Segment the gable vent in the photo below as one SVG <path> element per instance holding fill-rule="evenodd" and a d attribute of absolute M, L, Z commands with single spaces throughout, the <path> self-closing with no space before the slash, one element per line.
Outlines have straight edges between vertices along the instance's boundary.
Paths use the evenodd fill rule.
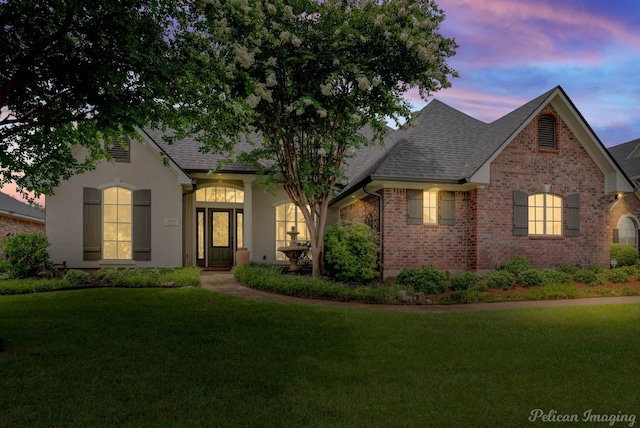
<path fill-rule="evenodd" d="M 127 146 L 123 148 L 117 138 L 114 138 L 110 144 L 105 144 L 105 149 L 116 162 L 130 162 L 130 152 L 129 148 L 131 142 L 129 137 L 123 137 L 122 139 Z"/>
<path fill-rule="evenodd" d="M 556 139 L 556 131 L 555 133 L 556 125 L 555 120 L 552 116 L 544 115 L 538 119 L 538 148 L 548 148 L 553 149 L 557 148 Z"/>

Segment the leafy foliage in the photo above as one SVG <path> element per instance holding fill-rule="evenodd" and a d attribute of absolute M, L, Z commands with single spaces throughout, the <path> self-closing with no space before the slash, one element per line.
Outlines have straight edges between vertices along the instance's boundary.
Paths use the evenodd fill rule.
<path fill-rule="evenodd" d="M 504 270 L 494 270 L 487 273 L 484 278 L 486 284 L 488 288 L 500 288 L 504 290 L 509 290 L 514 288 L 516 283 L 516 276 L 512 273 L 508 271 Z"/>
<path fill-rule="evenodd" d="M 340 222 L 327 228 L 326 235 L 326 253 L 325 251 L 327 274 L 331 277 L 341 281 L 367 282 L 374 279 L 378 276 L 377 266 L 379 250 L 377 233 L 368 226 L 362 223 Z"/>
<path fill-rule="evenodd" d="M 254 263 L 246 265 L 236 266 L 233 271 L 235 278 L 240 282 L 252 288 L 293 296 L 311 298 L 322 298 L 341 301 L 353 301 L 369 303 L 384 303 L 389 304 L 396 303 L 400 300 L 399 288 L 393 285 L 382 284 L 375 286 L 364 286 L 352 288 L 345 284 L 328 281 L 317 277 L 286 275 L 282 274 L 280 267 Z"/>
<path fill-rule="evenodd" d="M 512 273 L 517 276 L 522 272 L 529 269 L 533 268 L 533 265 L 526 259 L 522 257 L 516 256 L 500 264 L 496 268 L 496 270 L 504 270 Z"/>
<path fill-rule="evenodd" d="M 70 269 L 64 276 L 64 280 L 72 286 L 77 286 L 85 284 L 90 284 L 92 280 L 91 276 L 88 272 L 80 270 Z"/>
<path fill-rule="evenodd" d="M 13 278 L 18 278 L 35 277 L 46 273 L 50 273 L 54 270 L 54 265 L 50 258 L 48 251 L 49 243 L 48 239 L 45 235 L 36 233 L 29 234 L 25 233 L 22 233 L 6 237 L 3 243 L 2 247 L 8 263 L 7 270 L 7 274 Z"/>
<path fill-rule="evenodd" d="M 603 275 L 604 275 L 605 279 L 611 282 L 616 283 L 625 283 L 629 281 L 629 277 L 628 273 L 621 269 L 610 269 L 612 270 L 605 271 Z"/>
<path fill-rule="evenodd" d="M 573 274 L 573 280 L 582 283 L 586 285 L 603 285 L 605 282 L 601 275 L 590 269 L 583 269 Z"/>
<path fill-rule="evenodd" d="M 102 139 L 110 141 L 123 135 L 135 135 L 134 127 L 159 122 L 173 110 L 172 94 L 177 90 L 173 83 L 181 82 L 199 55 L 187 48 L 177 36 L 187 27 L 178 2 L 163 0 L 126 0 L 115 2 L 8 0 L 0 3 L 0 26 L 3 30 L 0 43 L 0 126 L 0 156 L 1 184 L 15 180 L 20 188 L 50 195 L 61 180 L 92 168 L 96 161 L 107 156 L 101 146 Z M 73 151 L 75 146 L 84 147 L 86 157 L 75 158 Z"/>
<path fill-rule="evenodd" d="M 624 266 L 632 266 L 638 261 L 639 255 L 638 249 L 629 245 L 623 244 L 614 244 L 616 243 L 610 245 L 610 257 L 617 259 L 617 266 L 621 267 Z"/>
<path fill-rule="evenodd" d="M 446 291 L 448 284 L 448 279 L 446 274 L 437 270 L 436 268 L 430 265 L 426 265 L 419 269 L 413 268 L 407 268 L 402 270 L 396 278 L 399 283 L 412 288 L 418 292 L 423 292 L 426 294 L 438 294 Z"/>
<path fill-rule="evenodd" d="M 380 141 L 387 130 L 385 119 L 397 121 L 411 116 L 410 105 L 402 96 L 411 88 L 416 88 L 423 99 L 439 89 L 450 86 L 449 79 L 458 75 L 445 61 L 455 53 L 456 41 L 441 36 L 438 28 L 445 15 L 434 2 L 427 0 L 412 0 L 373 2 L 358 1 L 257 0 L 231 1 L 212 0 L 191 9 L 199 19 L 192 19 L 194 30 L 192 37 L 201 41 L 200 48 L 204 50 L 202 73 L 191 76 L 180 105 L 182 110 L 191 112 L 176 136 L 193 135 L 205 144 L 205 150 L 230 151 L 243 133 L 256 131 L 262 143 L 249 153 L 242 154 L 237 158 L 255 166 L 267 184 L 283 186 L 289 197 L 301 210 L 309 230 L 315 275 L 322 273 L 327 206 L 334 194 L 336 181 L 343 175 L 344 160 L 352 156 L 357 148 L 371 141 L 363 135 L 364 127 Z"/>
<path fill-rule="evenodd" d="M 450 287 L 454 290 L 478 290 L 481 286 L 481 281 L 480 277 L 476 274 L 472 272 L 460 272 L 451 276 L 450 281 Z"/>

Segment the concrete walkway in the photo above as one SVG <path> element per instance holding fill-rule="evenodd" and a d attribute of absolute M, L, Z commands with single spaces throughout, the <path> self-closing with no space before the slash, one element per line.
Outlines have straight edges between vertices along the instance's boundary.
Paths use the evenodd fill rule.
<path fill-rule="evenodd" d="M 253 300 L 297 304 L 321 306 L 350 307 L 390 310 L 409 312 L 439 313 L 527 308 L 550 307 L 583 306 L 640 303 L 640 296 L 601 297 L 555 300 L 483 303 L 440 305 L 389 305 L 341 302 L 327 300 L 309 299 L 288 296 L 251 289 L 240 284 L 233 278 L 233 274 L 229 272 L 210 272 L 204 271 L 201 275 L 202 288 L 220 293 Z"/>

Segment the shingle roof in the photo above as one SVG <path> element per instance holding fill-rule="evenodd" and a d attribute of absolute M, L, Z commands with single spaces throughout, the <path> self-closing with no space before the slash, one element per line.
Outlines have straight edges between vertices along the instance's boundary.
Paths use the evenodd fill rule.
<path fill-rule="evenodd" d="M 607 149 L 611 155 L 627 175 L 629 177 L 640 177 L 640 153 L 636 153 L 635 156 L 630 158 L 630 156 L 640 144 L 640 139 L 636 139 L 616 146 L 610 147 Z"/>
<path fill-rule="evenodd" d="M 518 130 L 549 98 L 559 87 L 556 87 L 538 97 L 492 123 L 485 123 L 434 99 L 415 116 L 413 124 L 395 132 L 392 139 L 386 143 L 388 150 L 376 153 L 377 157 L 368 162 L 369 167 L 360 171 L 349 183 L 334 201 L 341 199 L 355 189 L 373 180 L 431 181 L 460 183 L 469 178 L 503 146 Z"/>
<path fill-rule="evenodd" d="M 0 211 L 5 212 L 11 214 L 16 214 L 22 217 L 26 217 L 37 220 L 44 221 L 45 219 L 45 214 L 39 210 L 4 193 L 0 192 Z"/>

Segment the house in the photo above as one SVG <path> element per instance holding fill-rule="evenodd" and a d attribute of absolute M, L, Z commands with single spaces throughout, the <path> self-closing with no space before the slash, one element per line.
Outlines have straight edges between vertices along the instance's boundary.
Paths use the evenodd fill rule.
<path fill-rule="evenodd" d="M 45 214 L 41 211 L 0 191 L 0 242 L 2 242 L 6 236 L 10 236 L 19 233 L 45 233 Z"/>
<path fill-rule="evenodd" d="M 331 204 L 328 223 L 342 219 L 367 223 L 380 231 L 384 277 L 395 276 L 401 269 L 429 264 L 448 270 L 485 270 L 513 256 L 523 256 L 544 267 L 560 263 L 608 265 L 608 250 L 613 233 L 608 224 L 610 196 L 634 191 L 634 185 L 615 162 L 560 86 L 556 87 L 492 123 L 481 122 L 434 99 L 419 114 L 414 125 L 391 133 L 383 146 L 367 147 L 350 160 L 345 172 L 348 180 Z M 99 164 L 95 170 L 65 181 L 47 201 L 47 228 L 53 260 L 77 268 L 95 268 L 103 266 L 199 266 L 223 270 L 235 265 L 236 248 L 248 248 L 252 261 L 272 263 L 287 262 L 277 248 L 286 244 L 292 225 L 302 232 L 298 239 L 306 241 L 304 220 L 282 189 L 269 192 L 257 186 L 255 170 L 240 163 L 224 163 L 215 169 L 222 157 L 200 151 L 197 142 L 188 138 L 168 146 L 159 130 L 141 129 L 139 141 L 132 141 L 127 150 L 108 146 L 114 160 Z M 246 150 L 249 143 L 244 141 L 235 149 Z"/>
<path fill-rule="evenodd" d="M 613 242 L 627 244 L 639 249 L 640 201 L 640 191 L 634 193 L 621 193 L 613 195 L 610 200 L 610 207 L 609 226 L 613 232 Z M 627 175 L 637 186 L 640 181 L 640 139 L 636 139 L 619 145 L 608 148 L 609 152 Z"/>
<path fill-rule="evenodd" d="M 381 232 L 384 277 L 394 276 L 404 267 L 418 267 L 429 264 L 443 270 L 487 270 L 514 256 L 522 256 L 540 266 L 553 267 L 560 263 L 583 265 L 609 265 L 609 244 L 613 241 L 608 200 L 614 195 L 635 191 L 634 186 L 610 155 L 561 87 L 556 87 L 492 123 L 483 123 L 434 99 L 420 113 L 413 127 L 395 134 L 391 147 L 360 174 L 332 201 L 332 206 L 340 208 L 340 218 L 360 222 L 371 218 Z"/>

